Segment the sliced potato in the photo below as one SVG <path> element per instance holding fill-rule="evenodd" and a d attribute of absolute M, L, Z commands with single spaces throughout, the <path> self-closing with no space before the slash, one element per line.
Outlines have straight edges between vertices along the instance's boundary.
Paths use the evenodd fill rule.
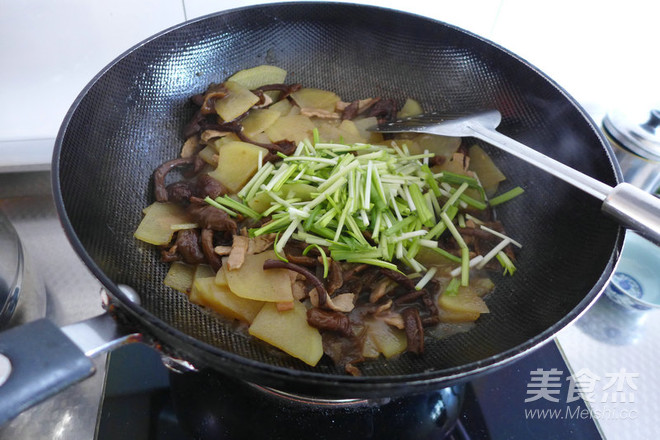
<path fill-rule="evenodd" d="M 379 132 L 371 131 L 369 129 L 377 125 L 377 117 L 367 117 L 353 120 L 353 121 L 362 138 L 364 138 L 366 143 L 377 144 L 382 143 L 384 139 L 383 134 Z"/>
<path fill-rule="evenodd" d="M 250 208 L 258 212 L 258 213 L 262 213 L 271 207 L 271 203 L 273 200 L 269 194 L 266 191 L 257 193 L 252 199 L 250 199 L 247 203 Z"/>
<path fill-rule="evenodd" d="M 460 153 L 454 153 L 449 160 L 447 160 L 443 163 L 432 168 L 434 172 L 441 171 L 447 171 L 456 174 L 471 176 L 472 174 L 469 170 L 470 157 Z"/>
<path fill-rule="evenodd" d="M 365 326 L 365 331 L 367 331 L 365 335 L 362 339 L 361 355 L 365 358 L 370 359 L 374 359 L 380 357 L 380 352 L 376 344 L 374 339 L 370 333 L 368 333 L 368 329 Z"/>
<path fill-rule="evenodd" d="M 218 155 L 218 164 L 215 170 L 208 174 L 217 180 L 233 193 L 238 192 L 249 179 L 253 176 L 257 169 L 260 153 L 264 158 L 268 151 L 267 149 L 245 142 L 235 141 L 220 145 Z"/>
<path fill-rule="evenodd" d="M 170 203 L 155 202 L 143 210 L 145 215 L 138 226 L 134 234 L 135 238 L 154 245 L 166 245 L 170 243 L 175 231 L 172 227 L 172 225 L 191 223 L 192 221 L 183 207 Z"/>
<path fill-rule="evenodd" d="M 440 307 L 450 311 L 468 313 L 489 313 L 489 309 L 483 299 L 478 295 L 468 286 L 460 286 L 456 295 L 441 294 L 438 301 Z"/>
<path fill-rule="evenodd" d="M 356 143 L 365 143 L 366 139 L 362 134 L 353 121 L 349 120 L 345 120 L 340 123 L 325 121 L 320 122 L 318 127 L 319 133 L 319 137 L 326 142 L 339 142 L 350 145 Z"/>
<path fill-rule="evenodd" d="M 397 118 L 407 118 L 419 115 L 423 113 L 422 105 L 417 101 L 411 98 L 407 98 L 402 108 L 397 114 Z"/>
<path fill-rule="evenodd" d="M 176 261 L 171 264 L 163 282 L 166 286 L 170 287 L 182 293 L 188 294 L 193 283 L 195 270 L 195 266 L 184 263 L 182 262 Z"/>
<path fill-rule="evenodd" d="M 208 145 L 202 149 L 198 154 L 200 158 L 213 167 L 217 167 L 217 161 L 218 157 L 216 149 L 212 145 Z"/>
<path fill-rule="evenodd" d="M 506 177 L 495 164 L 485 151 L 478 145 L 474 145 L 469 149 L 470 159 L 470 164 L 469 169 L 476 173 L 486 193 L 489 197 L 496 193 L 500 182 L 506 180 Z"/>
<path fill-rule="evenodd" d="M 301 360 L 311 366 L 315 366 L 323 355 L 322 339 L 318 329 L 310 326 L 307 321 L 307 311 L 305 306 L 298 301 L 294 301 L 292 310 L 278 312 L 276 303 L 266 303 L 254 319 L 249 328 L 250 335 L 262 340 Z"/>
<path fill-rule="evenodd" d="M 457 266 L 457 263 L 450 260 L 438 252 L 434 251 L 433 249 L 422 246 L 417 253 L 415 259 L 422 264 L 426 266 L 434 266 L 440 269 L 438 273 L 444 273 L 450 271 Z"/>
<path fill-rule="evenodd" d="M 276 142 L 284 140 L 292 141 L 297 143 L 306 139 L 312 139 L 312 134 L 315 127 L 314 123 L 306 116 L 298 114 L 296 115 L 288 114 L 287 116 L 283 116 L 278 119 L 269 127 L 265 131 L 271 142 Z"/>
<path fill-rule="evenodd" d="M 470 287 L 475 294 L 481 297 L 485 296 L 487 294 L 492 291 L 495 287 L 495 285 L 491 279 L 487 278 L 475 278 L 470 280 Z"/>
<path fill-rule="evenodd" d="M 269 110 L 276 111 L 281 115 L 279 116 L 285 116 L 289 114 L 293 107 L 293 104 L 288 100 L 284 99 L 274 103 L 268 107 Z"/>
<path fill-rule="evenodd" d="M 390 358 L 404 352 L 407 348 L 407 340 L 405 331 L 392 327 L 382 320 L 376 319 L 365 322 L 368 336 L 372 341 L 379 353 L 382 353 L 386 358 Z"/>
<path fill-rule="evenodd" d="M 336 104 L 340 101 L 340 97 L 338 95 L 331 91 L 314 88 L 303 88 L 290 95 L 297 105 L 301 108 L 322 110 L 331 113 L 335 111 Z"/>
<path fill-rule="evenodd" d="M 232 121 L 245 113 L 261 99 L 246 87 L 236 82 L 228 81 L 224 83 L 228 93 L 224 98 L 220 99 L 215 102 L 215 109 L 219 116 L 225 121 Z"/>
<path fill-rule="evenodd" d="M 438 310 L 440 322 L 447 323 L 453 323 L 472 322 L 476 320 L 480 317 L 481 313 L 477 312 L 461 312 L 443 309 L 439 308 Z"/>
<path fill-rule="evenodd" d="M 201 305 L 201 300 L 197 289 L 195 284 L 195 280 L 203 278 L 210 278 L 215 276 L 214 271 L 211 266 L 205 264 L 201 264 L 196 266 L 195 271 L 193 277 L 193 282 L 189 294 L 189 299 L 192 303 Z"/>
<path fill-rule="evenodd" d="M 215 277 L 215 283 L 220 286 L 227 287 L 228 287 L 228 284 L 226 274 L 227 270 L 225 264 L 223 264 L 220 269 L 216 272 Z"/>
<path fill-rule="evenodd" d="M 263 263 L 268 259 L 277 259 L 274 250 L 270 250 L 257 254 L 247 255 L 244 262 L 239 269 L 231 270 L 227 270 L 225 273 L 228 285 L 235 294 L 243 298 L 271 302 L 289 302 L 293 300 L 291 280 L 287 269 L 277 269 L 263 270 Z"/>
<path fill-rule="evenodd" d="M 461 138 L 426 134 L 422 134 L 414 137 L 413 139 L 418 149 L 414 154 L 418 154 L 423 153 L 425 149 L 436 155 L 444 157 L 448 161 L 461 145 Z"/>
<path fill-rule="evenodd" d="M 213 277 L 201 278 L 195 280 L 195 286 L 199 300 L 201 304 L 228 318 L 240 320 L 249 323 L 251 323 L 260 310 L 264 303 L 259 301 L 255 301 L 239 297 L 230 291 L 228 287 L 216 285 L 214 276 Z"/>
<path fill-rule="evenodd" d="M 281 115 L 278 111 L 269 109 L 253 109 L 242 121 L 243 129 L 244 133 L 247 137 L 251 138 L 263 132 L 275 122 Z"/>
<path fill-rule="evenodd" d="M 287 71 L 276 66 L 270 65 L 260 65 L 255 67 L 241 70 L 231 76 L 228 80 L 241 84 L 245 88 L 252 90 L 265 85 L 284 83 L 287 73 Z"/>

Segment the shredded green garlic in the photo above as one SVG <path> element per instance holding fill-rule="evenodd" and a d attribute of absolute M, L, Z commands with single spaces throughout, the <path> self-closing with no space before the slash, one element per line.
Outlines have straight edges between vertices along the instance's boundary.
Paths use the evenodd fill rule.
<path fill-rule="evenodd" d="M 414 276 L 421 277 L 415 288 L 420 289 L 435 275 L 436 268 L 428 269 L 414 258 L 421 247 L 432 249 L 460 265 L 460 285 L 468 286 L 470 269 L 476 262 L 470 262 L 468 248 L 455 226 L 466 217 L 457 215 L 460 208 L 486 209 L 487 203 L 465 195 L 467 188 L 477 189 L 485 201 L 485 193 L 477 179 L 448 172 L 434 174 L 427 165 L 431 153 L 408 155 L 406 147 L 361 144 L 321 143 L 316 132 L 313 141 L 300 142 L 295 152 L 276 163 L 259 164 L 257 172 L 244 186 L 235 199 L 225 196 L 215 199 L 206 198 L 206 202 L 234 216 L 238 213 L 255 219 L 270 216 L 270 220 L 261 227 L 249 230 L 252 237 L 276 232 L 275 253 L 282 256 L 284 247 L 291 238 L 310 244 L 307 249 L 327 247 L 333 260 L 375 265 L 397 271 L 396 258 L 412 270 Z M 448 230 L 456 240 L 462 250 L 460 258 L 439 248 L 437 239 Z M 512 275 L 516 268 L 501 250 L 503 245 L 486 257 L 498 259 L 506 272 Z M 271 207 L 260 213 L 249 207 L 252 200 L 265 195 L 271 198 Z M 293 184 L 305 184 L 314 188 L 305 197 L 286 189 Z M 517 189 L 505 196 L 507 200 L 523 191 Z M 507 243 L 519 244 L 508 237 L 498 234 Z M 322 252 L 324 267 L 327 274 L 327 256 Z M 482 256 L 478 261 L 482 267 L 488 260 Z"/>

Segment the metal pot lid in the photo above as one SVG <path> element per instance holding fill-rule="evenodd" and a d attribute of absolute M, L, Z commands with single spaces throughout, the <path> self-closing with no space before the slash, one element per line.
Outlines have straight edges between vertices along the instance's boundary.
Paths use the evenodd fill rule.
<path fill-rule="evenodd" d="M 658 128 L 660 124 L 660 105 L 654 105 L 650 111 L 624 111 L 620 110 L 610 113 L 603 118 L 603 127 L 609 136 L 623 147 L 640 156 L 646 159 L 656 161 L 660 161 L 660 129 Z"/>

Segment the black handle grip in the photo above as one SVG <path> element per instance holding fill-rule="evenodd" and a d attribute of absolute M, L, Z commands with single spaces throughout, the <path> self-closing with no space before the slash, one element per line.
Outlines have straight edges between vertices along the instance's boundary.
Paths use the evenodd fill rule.
<path fill-rule="evenodd" d="M 11 370 L 7 379 L 0 387 L 0 426 L 23 411 L 81 380 L 93 374 L 94 368 L 92 361 L 56 326 L 45 318 L 0 333 L 0 354 L 9 359 Z"/>

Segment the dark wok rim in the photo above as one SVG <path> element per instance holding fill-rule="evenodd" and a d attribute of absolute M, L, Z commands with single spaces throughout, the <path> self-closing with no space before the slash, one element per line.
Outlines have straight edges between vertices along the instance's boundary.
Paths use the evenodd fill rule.
<path fill-rule="evenodd" d="M 431 387 L 447 386 L 512 362 L 551 340 L 558 331 L 575 321 L 598 299 L 616 266 L 626 231 L 619 228 L 616 242 L 606 268 L 594 286 L 566 316 L 536 336 L 515 347 L 482 360 L 456 367 L 402 376 L 371 376 L 359 377 L 335 375 L 279 367 L 245 358 L 200 341 L 176 329 L 130 300 L 90 257 L 75 232 L 66 212 L 60 182 L 60 155 L 67 128 L 79 105 L 96 82 L 126 56 L 163 35 L 211 17 L 253 9 L 285 6 L 293 8 L 304 3 L 308 6 L 314 2 L 286 2 L 242 7 L 210 14 L 175 25 L 149 37 L 121 54 L 104 68 L 88 83 L 75 100 L 65 116 L 55 142 L 52 165 L 52 186 L 56 209 L 64 230 L 75 251 L 93 274 L 119 303 L 121 311 L 144 334 L 163 344 L 166 352 L 168 346 L 185 357 L 193 353 L 195 358 L 187 360 L 224 366 L 226 371 L 236 371 L 237 375 L 246 374 L 247 379 L 266 386 L 307 389 L 311 386 L 317 386 L 325 390 L 337 386 L 341 388 L 336 394 L 357 396 L 393 394 L 400 392 L 410 392 Z M 410 13 L 380 7 L 336 2 L 337 7 L 383 9 L 397 14 L 425 19 L 456 30 L 474 38 L 484 41 L 529 67 L 559 91 L 593 128 L 611 160 L 617 184 L 622 181 L 622 174 L 610 145 L 591 118 L 573 98 L 561 87 L 536 68 L 507 49 L 468 31 L 440 21 Z"/>

